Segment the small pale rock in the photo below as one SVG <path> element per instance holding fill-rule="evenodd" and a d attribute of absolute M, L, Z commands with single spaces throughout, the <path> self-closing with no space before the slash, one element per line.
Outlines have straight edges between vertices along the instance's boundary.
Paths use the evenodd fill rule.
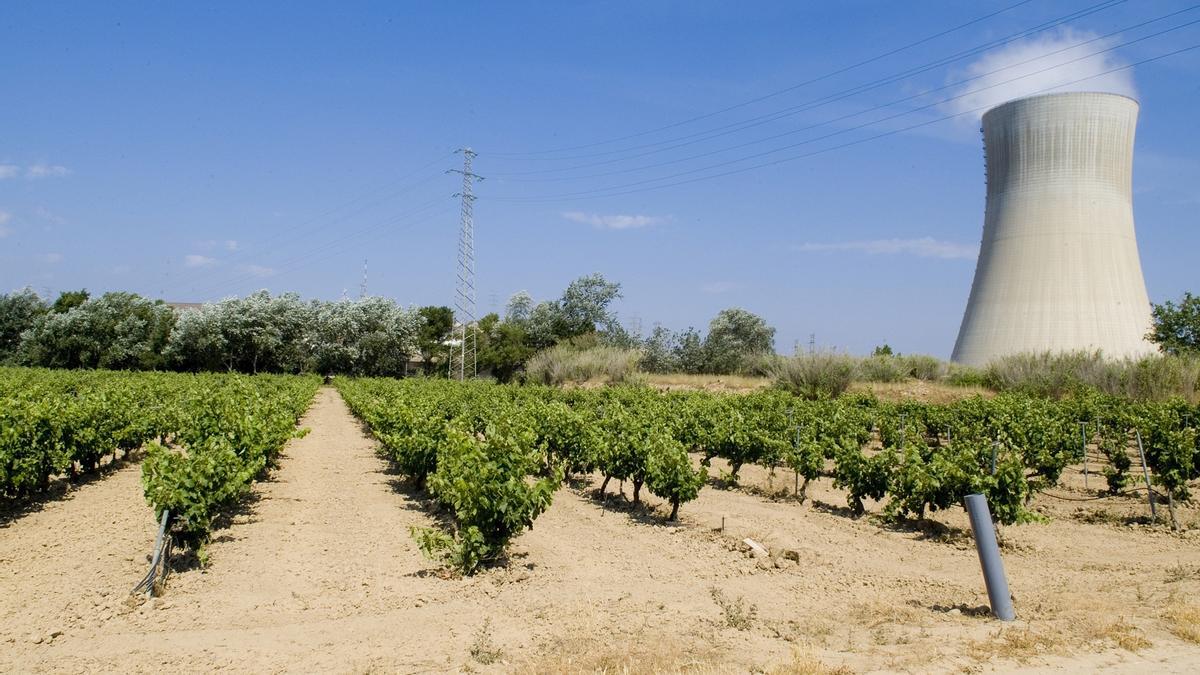
<path fill-rule="evenodd" d="M 749 547 L 753 557 L 759 558 L 770 555 L 769 554 L 768 550 L 762 545 L 750 538 L 743 539 L 743 544 Z"/>

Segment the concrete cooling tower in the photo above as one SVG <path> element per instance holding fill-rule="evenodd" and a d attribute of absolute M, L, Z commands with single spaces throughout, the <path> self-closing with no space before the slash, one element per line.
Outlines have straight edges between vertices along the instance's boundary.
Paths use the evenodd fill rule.
<path fill-rule="evenodd" d="M 1117 94 L 1072 92 L 1041 95 L 1007 102 L 984 113 L 982 128 L 986 156 L 987 198 L 981 247 L 971 291 L 952 357 L 954 361 L 979 367 L 999 357 L 1022 352 L 1102 351 L 1108 357 L 1140 356 L 1156 350 L 1144 337 L 1151 327 L 1150 308 L 1135 237 L 1131 194 L 1133 146 L 1139 103 Z"/>

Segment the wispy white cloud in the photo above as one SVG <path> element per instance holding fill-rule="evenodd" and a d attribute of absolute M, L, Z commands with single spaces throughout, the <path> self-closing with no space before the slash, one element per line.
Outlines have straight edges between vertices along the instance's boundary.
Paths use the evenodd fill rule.
<path fill-rule="evenodd" d="M 11 214 L 4 211 L 0 211 L 0 238 L 5 237 L 12 233 L 12 230 L 6 226 L 11 219 Z"/>
<path fill-rule="evenodd" d="M 250 264 L 241 266 L 241 272 L 260 278 L 267 277 L 274 275 L 277 271 L 273 268 L 259 265 Z"/>
<path fill-rule="evenodd" d="M 979 246 L 938 240 L 929 237 L 902 239 L 897 238 L 827 243 L 804 243 L 795 248 L 802 252 L 833 252 L 844 251 L 859 252 L 873 255 L 884 254 L 895 255 L 900 254 L 920 257 L 950 259 L 974 259 L 978 256 Z"/>
<path fill-rule="evenodd" d="M 66 219 L 50 211 L 42 206 L 37 206 L 34 210 L 34 215 L 43 220 L 56 225 L 63 225 L 67 223 Z"/>
<path fill-rule="evenodd" d="M 975 110 L 974 118 L 978 119 L 986 109 L 1016 98 L 1053 91 L 1102 91 L 1136 97 L 1137 92 L 1132 69 L 1108 73 L 1107 71 L 1126 65 L 1114 52 L 1095 53 L 1115 45 L 1114 39 L 1096 39 L 1098 34 L 1066 28 L 1040 37 L 1012 43 L 983 55 L 967 67 L 965 73 L 953 73 L 950 78 L 956 81 L 975 77 L 954 93 L 962 96 L 945 104 L 952 113 L 964 113 Z"/>
<path fill-rule="evenodd" d="M 238 248 L 238 242 L 235 240 L 227 240 L 223 243 L 227 251 L 236 251 Z"/>
<path fill-rule="evenodd" d="M 47 253 L 36 256 L 36 259 L 40 262 L 47 264 L 57 264 L 63 260 L 62 254 L 58 253 Z"/>
<path fill-rule="evenodd" d="M 184 256 L 184 263 L 185 267 L 193 268 L 208 267 L 216 264 L 217 260 L 213 258 L 197 254 L 189 254 Z"/>
<path fill-rule="evenodd" d="M 734 282 L 722 281 L 705 283 L 700 286 L 700 290 L 705 293 L 712 294 L 721 294 L 726 293 L 741 287 L 741 284 Z"/>
<path fill-rule="evenodd" d="M 15 178 L 22 176 L 32 179 L 65 176 L 71 173 L 67 167 L 61 165 L 39 162 L 34 164 L 23 167 L 17 164 L 5 163 L 0 163 L 0 180 Z"/>
<path fill-rule="evenodd" d="M 25 172 L 26 177 L 33 178 L 61 177 L 67 175 L 71 172 L 67 167 L 60 165 L 56 165 L 39 162 L 28 167 Z"/>
<path fill-rule="evenodd" d="M 575 222 L 591 225 L 598 228 L 617 230 L 639 228 L 653 225 L 666 221 L 667 217 L 644 215 L 640 214 L 634 215 L 619 214 L 609 215 L 595 214 L 576 211 L 570 211 L 560 214 L 566 219 Z"/>

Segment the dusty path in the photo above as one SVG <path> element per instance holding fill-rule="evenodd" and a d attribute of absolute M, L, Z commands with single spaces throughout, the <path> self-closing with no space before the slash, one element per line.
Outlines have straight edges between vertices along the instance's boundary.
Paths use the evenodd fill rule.
<path fill-rule="evenodd" d="M 94 623 L 127 610 L 124 603 L 132 587 L 146 571 L 145 555 L 151 550 L 154 536 L 153 513 L 145 502 L 140 482 L 141 467 L 131 463 L 109 475 L 73 489 L 65 498 L 46 502 L 41 508 L 16 518 L 0 529 L 0 638 L 3 642 L 0 670 L 12 670 L 3 666 L 10 656 L 46 647 L 48 642 L 68 639 L 70 635 L 89 629 Z"/>

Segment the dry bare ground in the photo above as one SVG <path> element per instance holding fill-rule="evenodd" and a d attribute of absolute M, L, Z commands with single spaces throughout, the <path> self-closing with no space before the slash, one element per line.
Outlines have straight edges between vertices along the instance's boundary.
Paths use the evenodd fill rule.
<path fill-rule="evenodd" d="M 845 516 L 842 496 L 823 481 L 810 490 L 817 506 L 768 496 L 792 479 L 747 466 L 741 490 L 707 488 L 682 510 L 683 523 L 665 524 L 657 499 L 649 509 L 629 509 L 613 485 L 607 500 L 597 501 L 589 478 L 559 492 L 551 509 L 516 544 L 509 564 L 468 579 L 442 578 L 417 551 L 407 529 L 432 522 L 418 498 L 385 465 L 333 389 L 325 388 L 302 423 L 313 432 L 287 446 L 279 468 L 210 546 L 210 565 L 175 572 L 163 597 L 139 605 L 126 603 L 129 589 L 143 571 L 153 535 L 152 517 L 141 496 L 137 467 L 126 468 L 0 530 L 0 618 L 4 626 L 0 672 L 182 671 L 293 672 L 748 672 L 813 673 L 837 670 L 977 671 L 1030 669 L 1195 672 L 1199 667 L 1200 542 L 1192 536 L 1128 526 L 1122 513 L 1084 523 L 1061 506 L 1050 523 L 1004 528 L 1005 558 L 1020 620 L 1005 626 L 985 616 L 986 597 L 965 520 L 961 513 L 938 514 L 943 526 L 928 532 Z M 738 542 L 748 536 L 769 545 L 773 557 L 752 559 Z"/>

